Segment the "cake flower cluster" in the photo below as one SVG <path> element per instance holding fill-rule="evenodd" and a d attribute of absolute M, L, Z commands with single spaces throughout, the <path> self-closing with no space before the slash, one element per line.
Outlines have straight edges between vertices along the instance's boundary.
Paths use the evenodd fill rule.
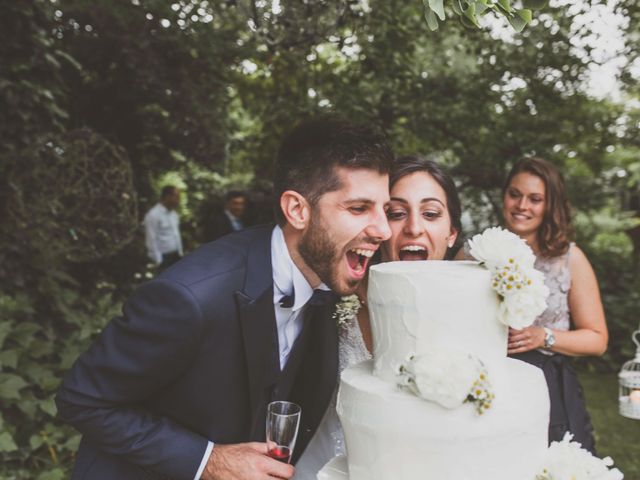
<path fill-rule="evenodd" d="M 544 274 L 533 267 L 536 259 L 531 249 L 521 238 L 509 231 L 498 227 L 494 227 L 474 236 L 469 242 L 470 254 L 490 271 L 492 275 L 492 286 L 502 299 L 498 315 L 501 322 L 513 328 L 521 329 L 531 325 L 537 316 L 543 313 L 547 305 L 546 300 L 549 295 L 549 290 L 544 283 Z"/>
<path fill-rule="evenodd" d="M 355 317 L 362 306 L 362 304 L 356 294 L 341 297 L 340 301 L 336 305 L 335 310 L 332 316 L 336 321 L 338 328 L 343 328 L 347 326 L 349 321 L 350 320 Z"/>
<path fill-rule="evenodd" d="M 475 407 L 477 413 L 481 414 L 491 407 L 494 396 L 485 366 L 478 358 L 468 353 L 446 349 L 433 349 L 428 352 L 418 355 L 409 355 L 405 363 L 401 364 L 398 370 L 399 384 L 421 398 L 435 402 L 448 409 L 454 409 L 465 403 L 472 403 Z"/>
<path fill-rule="evenodd" d="M 624 476 L 618 468 L 608 469 L 613 465 L 613 461 L 609 456 L 602 459 L 594 456 L 588 451 L 582 448 L 580 443 L 571 441 L 573 437 L 568 431 L 561 442 L 552 442 L 546 453 L 543 470 L 536 476 L 534 480 L 622 480 Z"/>

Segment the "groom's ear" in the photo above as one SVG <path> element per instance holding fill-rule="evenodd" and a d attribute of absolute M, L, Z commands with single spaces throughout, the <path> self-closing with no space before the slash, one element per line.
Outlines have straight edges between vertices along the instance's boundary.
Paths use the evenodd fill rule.
<path fill-rule="evenodd" d="M 283 192 L 280 198 L 280 206 L 285 218 L 290 225 L 297 230 L 304 230 L 309 224 L 311 213 L 311 208 L 307 200 L 298 192 L 292 190 L 288 190 Z"/>

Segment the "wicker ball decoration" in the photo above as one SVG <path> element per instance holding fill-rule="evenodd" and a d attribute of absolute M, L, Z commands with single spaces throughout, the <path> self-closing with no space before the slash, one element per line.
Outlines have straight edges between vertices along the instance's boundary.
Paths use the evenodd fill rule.
<path fill-rule="evenodd" d="M 72 261 L 88 261 L 111 256 L 130 241 L 138 229 L 137 201 L 133 186 L 131 164 L 124 149 L 111 143 L 101 136 L 87 129 L 72 130 L 62 135 L 45 139 L 27 150 L 11 170 L 9 180 L 10 191 L 7 204 L 10 221 L 24 240 L 55 255 L 61 255 Z"/>

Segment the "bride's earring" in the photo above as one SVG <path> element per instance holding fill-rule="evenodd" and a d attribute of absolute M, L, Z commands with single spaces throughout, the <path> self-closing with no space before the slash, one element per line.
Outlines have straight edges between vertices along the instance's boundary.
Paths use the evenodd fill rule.
<path fill-rule="evenodd" d="M 451 237 L 453 236 L 448 236 L 447 238 L 446 236 L 448 247 L 448 248 L 452 248 L 455 242 L 455 239 Z"/>
<path fill-rule="evenodd" d="M 454 230 L 450 235 L 446 237 L 447 245 L 448 243 L 448 248 L 452 248 L 454 245 L 457 238 L 457 234 L 458 232 Z"/>

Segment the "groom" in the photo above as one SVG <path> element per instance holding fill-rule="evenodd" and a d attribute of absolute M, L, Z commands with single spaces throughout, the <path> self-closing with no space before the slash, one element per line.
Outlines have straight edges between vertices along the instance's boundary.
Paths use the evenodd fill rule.
<path fill-rule="evenodd" d="M 387 176 L 393 157 L 384 140 L 368 128 L 329 118 L 320 118 L 301 124 L 283 141 L 274 167 L 278 226 L 256 228 L 233 234 L 199 248 L 155 279 L 139 287 L 123 308 L 123 315 L 110 322 L 88 351 L 80 356 L 64 380 L 56 400 L 61 417 L 83 433 L 73 479 L 243 479 L 292 478 L 294 467 L 268 457 L 264 436 L 266 404 L 274 400 L 290 400 L 302 405 L 302 418 L 293 461 L 303 452 L 320 421 L 335 389 L 337 366 L 337 337 L 335 320 L 331 318 L 335 301 L 325 302 L 329 288 L 338 295 L 352 294 L 364 276 L 369 257 L 390 234 L 384 210 L 388 197 Z"/>

